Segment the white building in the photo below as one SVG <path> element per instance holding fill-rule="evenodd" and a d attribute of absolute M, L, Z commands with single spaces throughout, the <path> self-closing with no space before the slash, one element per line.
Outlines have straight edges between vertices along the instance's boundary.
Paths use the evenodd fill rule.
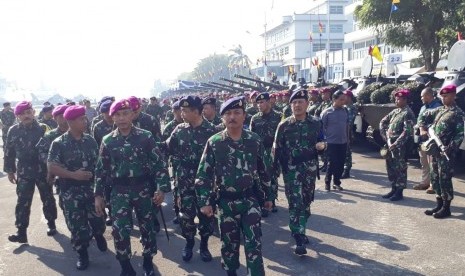
<path fill-rule="evenodd" d="M 284 15 L 280 24 L 269 29 L 261 35 L 266 41 L 266 56 L 268 76 L 265 78 L 270 79 L 271 72 L 275 73 L 280 81 L 288 81 L 288 72 L 292 71 L 297 72 L 300 77 L 306 77 L 309 73 L 309 57 L 324 49 L 328 48 L 332 51 L 340 50 L 344 48 L 344 34 L 352 31 L 353 24 L 351 17 L 344 16 L 344 7 L 353 0 L 327 0 L 316 4 L 313 8 L 302 14 Z M 264 74 L 263 61 L 260 61 L 254 70 L 257 75 L 263 78 Z M 328 15 L 328 6 L 329 8 L 329 18 Z"/>

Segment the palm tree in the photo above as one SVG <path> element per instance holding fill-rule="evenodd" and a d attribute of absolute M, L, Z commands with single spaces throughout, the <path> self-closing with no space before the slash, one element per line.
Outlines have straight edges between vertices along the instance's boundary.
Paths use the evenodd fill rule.
<path fill-rule="evenodd" d="M 239 43 L 239 45 L 229 50 L 229 67 L 231 68 L 235 68 L 236 71 L 238 67 L 239 69 L 240 67 L 239 71 L 244 71 L 245 68 L 248 71 L 252 62 L 251 61 L 247 55 L 243 53 L 242 47 Z"/>

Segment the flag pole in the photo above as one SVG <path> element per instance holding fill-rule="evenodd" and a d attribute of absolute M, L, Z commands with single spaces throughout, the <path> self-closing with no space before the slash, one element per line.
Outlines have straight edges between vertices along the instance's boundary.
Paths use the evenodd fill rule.
<path fill-rule="evenodd" d="M 378 82 L 381 75 L 384 63 L 385 54 L 386 50 L 386 41 L 384 40 L 383 54 L 382 58 L 383 58 L 378 76 L 377 81 Z M 391 5 L 390 12 L 389 16 L 388 25 L 391 25 L 392 11 L 393 13 L 394 2 L 392 2 Z M 386 64 L 386 68 L 387 70 L 387 66 Z"/>

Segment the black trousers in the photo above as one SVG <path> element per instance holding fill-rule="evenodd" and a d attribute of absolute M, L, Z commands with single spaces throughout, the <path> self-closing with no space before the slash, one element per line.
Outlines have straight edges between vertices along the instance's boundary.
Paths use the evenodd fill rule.
<path fill-rule="evenodd" d="M 332 179 L 337 186 L 341 184 L 340 178 L 342 175 L 344 169 L 344 165 L 347 148 L 347 144 L 332 144 L 328 143 L 327 145 L 328 167 L 325 179 L 325 183 L 330 183 Z"/>

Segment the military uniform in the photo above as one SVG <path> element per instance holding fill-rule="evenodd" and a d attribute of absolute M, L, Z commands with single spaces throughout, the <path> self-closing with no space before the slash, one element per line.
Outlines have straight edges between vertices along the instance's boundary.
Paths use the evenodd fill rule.
<path fill-rule="evenodd" d="M 193 240 L 196 234 L 196 226 L 194 220 L 196 216 L 199 218 L 198 231 L 206 248 L 208 239 L 213 233 L 214 229 L 213 225 L 214 221 L 214 217 L 208 217 L 201 213 L 198 206 L 194 186 L 197 169 L 206 143 L 209 138 L 216 133 L 215 126 L 210 123 L 206 120 L 203 120 L 202 124 L 195 128 L 187 123 L 183 123 L 177 126 L 167 141 L 167 145 L 171 156 L 176 160 L 175 173 L 176 192 L 180 199 L 180 223 L 183 236 L 189 244 L 188 249 L 192 250 Z M 191 254 L 184 259 L 190 259 Z"/>
<path fill-rule="evenodd" d="M 433 215 L 437 218 L 441 218 L 450 216 L 450 202 L 454 199 L 454 194 L 452 182 L 457 151 L 462 142 L 464 135 L 464 124 L 465 114 L 459 107 L 455 106 L 449 107 L 444 106 L 434 109 L 425 111 L 418 119 L 419 126 L 425 128 L 430 124 L 437 136 L 445 147 L 445 151 L 450 159 L 448 161 L 444 155 L 439 153 L 433 154 L 432 158 L 430 176 L 431 182 L 436 193 L 438 206 L 432 210 L 424 211 L 428 215 Z"/>
<path fill-rule="evenodd" d="M 290 105 L 288 103 L 283 109 L 283 119 L 290 117 L 292 114 L 292 109 Z"/>
<path fill-rule="evenodd" d="M 168 110 L 165 115 L 164 122 L 165 120 L 165 123 L 169 122 L 173 120 L 174 120 L 174 115 L 172 110 Z"/>
<path fill-rule="evenodd" d="M 397 108 L 392 111 L 383 118 L 381 119 L 379 127 L 380 127 L 380 133 L 384 139 L 391 141 L 389 143 L 396 147 L 386 156 L 386 165 L 388 178 L 391 183 L 393 190 L 404 190 L 407 186 L 407 164 L 405 159 L 406 147 L 406 143 L 409 138 L 413 137 L 413 126 L 415 123 L 415 117 L 411 108 L 407 106 L 402 108 Z"/>
<path fill-rule="evenodd" d="M 216 126 L 222 123 L 222 121 L 220 117 L 216 115 L 215 116 L 211 121 L 207 119 L 207 121 L 208 121 L 215 126 Z"/>
<path fill-rule="evenodd" d="M 272 164 L 271 149 L 273 145 L 274 137 L 278 126 L 281 120 L 282 115 L 279 113 L 271 109 L 269 113 L 267 114 L 260 112 L 254 115 L 252 118 L 250 126 L 250 130 L 258 134 L 262 140 L 264 147 L 265 151 L 264 160 L 270 170 L 268 172 L 271 178 L 271 185 L 273 192 L 273 198 L 277 199 L 278 191 L 278 180 L 279 170 L 273 173 L 272 168 Z"/>
<path fill-rule="evenodd" d="M 165 141 L 169 138 L 174 129 L 180 124 L 182 123 L 182 121 L 178 121 L 174 119 L 167 124 L 166 124 L 162 132 L 162 140 Z"/>
<path fill-rule="evenodd" d="M 163 113 L 163 111 L 159 104 L 148 104 L 145 110 L 145 113 L 154 117 L 159 121 L 161 120 Z"/>
<path fill-rule="evenodd" d="M 314 198 L 314 193 L 318 167 L 318 157 L 315 145 L 321 138 L 321 122 L 318 118 L 307 115 L 306 119 L 298 122 L 293 115 L 279 124 L 276 134 L 273 149 L 273 160 L 275 171 L 280 165 L 282 170 L 285 187 L 285 192 L 289 206 L 289 227 L 293 236 L 296 240 L 297 246 L 302 246 L 306 240 L 305 233 L 307 221 L 310 215 L 310 205 Z"/>
<path fill-rule="evenodd" d="M 71 179 L 59 178 L 60 192 L 60 196 L 63 201 L 64 213 L 67 226 L 71 233 L 71 242 L 75 250 L 79 252 L 89 246 L 89 242 L 93 236 L 102 236 L 105 230 L 105 225 L 103 217 L 97 217 L 95 210 L 93 188 L 93 180 L 81 181 Z M 48 162 L 57 164 L 70 171 L 82 170 L 94 172 L 97 158 L 98 148 L 96 141 L 89 134 L 84 134 L 78 141 L 68 132 L 55 139 L 52 143 L 48 157 Z"/>
<path fill-rule="evenodd" d="M 96 140 L 98 146 L 99 145 L 100 145 L 104 136 L 108 134 L 115 129 L 115 128 L 114 124 L 109 124 L 106 120 L 102 119 L 101 121 L 97 122 L 94 126 L 92 130 L 92 135 L 95 140 Z"/>
<path fill-rule="evenodd" d="M 348 177 L 350 177 L 350 171 L 352 167 L 352 158 L 351 143 L 350 143 L 353 139 L 353 134 L 354 136 L 353 130 L 356 114 L 357 116 L 358 111 L 357 107 L 353 104 L 351 104 L 345 106 L 347 110 L 349 119 L 349 141 L 347 145 L 347 149 L 346 156 L 344 164 L 344 175 Z"/>
<path fill-rule="evenodd" d="M 250 275 L 264 275 L 263 261 L 261 251 L 260 205 L 253 189 L 264 189 L 267 201 L 273 200 L 273 194 L 271 189 L 270 180 L 264 160 L 264 149 L 257 134 L 246 130 L 242 130 L 242 135 L 240 141 L 235 141 L 230 138 L 226 130 L 212 136 L 208 141 L 200 162 L 196 182 L 196 187 L 199 207 L 215 205 L 212 201 L 213 193 L 218 193 L 218 199 L 217 203 L 222 244 L 222 264 L 226 271 L 233 271 L 239 268 L 239 256 L 240 234 L 241 229 L 244 236 L 247 265 Z"/>
<path fill-rule="evenodd" d="M 253 115 L 257 114 L 259 111 L 257 106 L 252 105 L 252 106 L 247 107 L 245 111 L 246 113 L 246 119 L 244 123 L 246 129 L 247 128 L 250 126 L 250 122 Z"/>
<path fill-rule="evenodd" d="M 45 124 L 51 129 L 53 129 L 57 127 L 58 126 L 56 122 L 53 118 L 47 119 L 43 119 L 43 117 L 40 121 L 39 119 L 39 123 Z"/>
<path fill-rule="evenodd" d="M 144 257 L 156 255 L 157 249 L 154 227 L 154 217 L 152 200 L 153 194 L 157 189 L 166 192 L 170 191 L 167 167 L 156 144 L 155 140 L 150 132 L 132 126 L 130 134 L 123 137 L 117 129 L 104 137 L 101 145 L 95 172 L 95 195 L 103 197 L 104 189 L 107 179 L 111 178 L 112 188 L 110 200 L 111 207 L 111 215 L 114 221 L 112 234 L 114 239 L 117 260 L 124 261 L 130 259 L 131 253 L 130 233 L 132 226 L 132 212 L 134 208 L 139 224 Z"/>
<path fill-rule="evenodd" d="M 161 131 L 160 122 L 154 117 L 146 113 L 142 112 L 141 112 L 137 118 L 133 121 L 134 126 L 151 132 L 154 138 L 157 142 L 161 140 Z"/>
<path fill-rule="evenodd" d="M 16 119 L 16 118 L 13 112 L 9 110 L 3 109 L 0 114 L 0 120 L 2 124 L 2 134 L 3 146 L 5 146 L 7 134 L 10 127 L 15 123 Z"/>
<path fill-rule="evenodd" d="M 8 132 L 5 148 L 4 165 L 4 171 L 7 173 L 17 173 L 17 180 L 16 191 L 18 198 L 15 212 L 16 220 L 15 224 L 17 228 L 25 230 L 29 225 L 30 212 L 35 186 L 38 188 L 43 205 L 43 213 L 49 224 L 53 223 L 57 217 L 57 211 L 55 199 L 53 196 L 52 186 L 46 182 L 46 168 L 43 162 L 39 162 L 39 154 L 36 145 L 43 136 L 45 132 L 45 127 L 34 120 L 28 127 L 20 123 L 12 126 Z"/>
<path fill-rule="evenodd" d="M 312 103 L 311 101 L 311 104 L 307 110 L 308 111 L 310 115 L 314 115 L 315 116 L 320 117 L 321 113 L 326 109 L 332 106 L 332 102 L 331 100 L 327 100 L 320 103 Z M 310 114 L 314 111 L 312 111 L 312 106 L 313 106 L 316 105 L 314 114 Z"/>
<path fill-rule="evenodd" d="M 315 102 L 311 102 L 313 101 L 309 102 L 309 107 L 308 105 L 307 112 L 308 114 L 313 116 L 317 116 L 316 113 L 316 111 L 320 108 L 318 107 L 322 104 L 321 103 L 317 101 Z M 320 113 L 323 111 L 319 111 Z"/>
<path fill-rule="evenodd" d="M 91 132 L 92 133 L 93 133 L 93 129 L 96 123 L 101 122 L 99 121 L 103 120 L 103 114 L 99 114 L 98 116 L 94 117 L 89 125 L 91 126 L 89 127 Z"/>

